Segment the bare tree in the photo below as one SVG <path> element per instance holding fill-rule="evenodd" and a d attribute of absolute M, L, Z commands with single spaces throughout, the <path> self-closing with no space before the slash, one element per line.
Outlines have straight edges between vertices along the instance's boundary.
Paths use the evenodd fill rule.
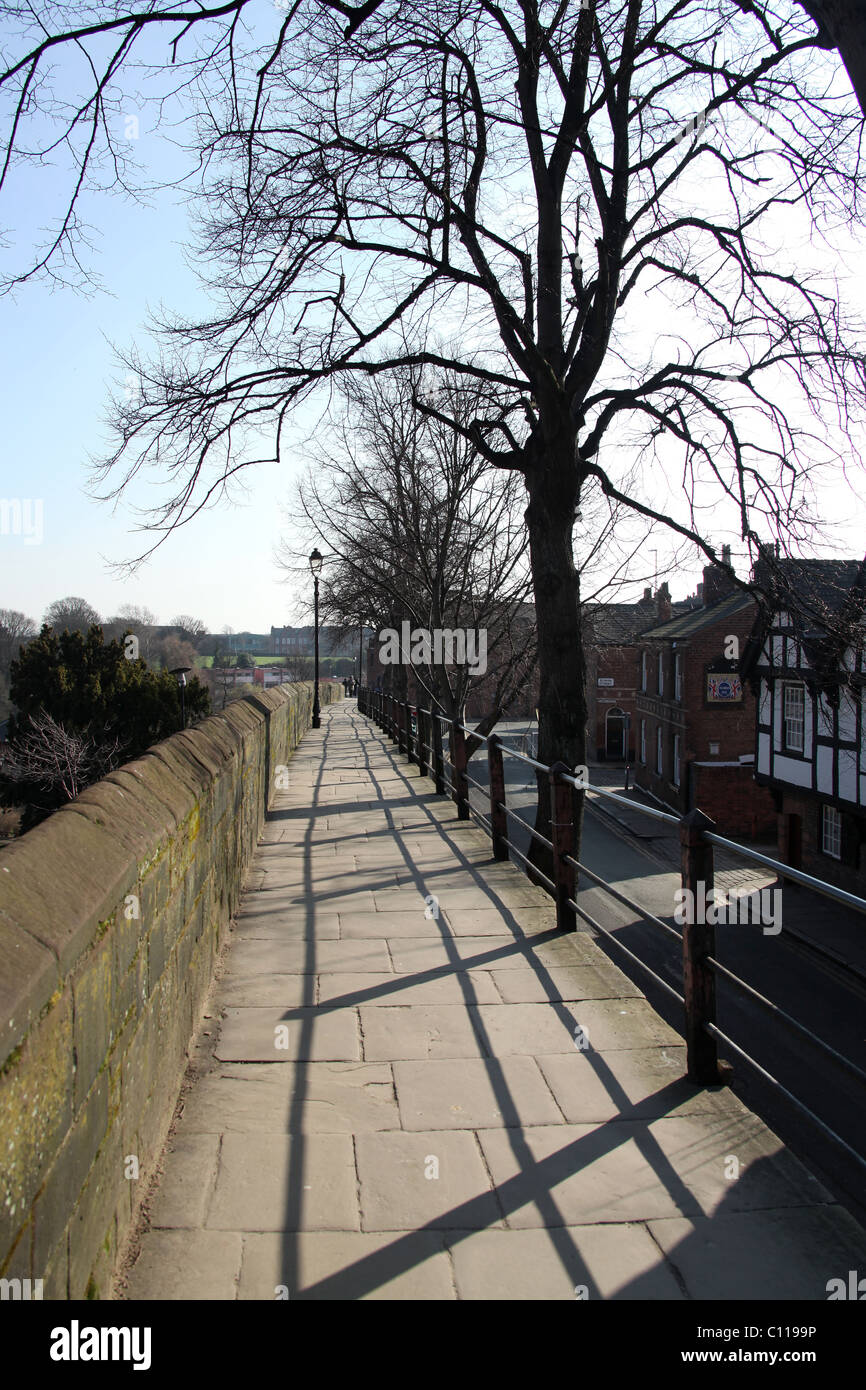
<path fill-rule="evenodd" d="M 71 632 L 78 631 L 86 633 L 91 626 L 101 624 L 102 620 L 100 614 L 83 598 L 72 596 L 52 602 L 47 609 L 43 620 L 44 624 L 58 632 L 66 630 Z"/>
<path fill-rule="evenodd" d="M 202 638 L 207 634 L 207 626 L 201 619 L 182 613 L 171 620 L 171 625 L 177 628 L 179 637 L 184 641 L 190 643 L 193 647 L 197 647 Z"/>
<path fill-rule="evenodd" d="M 389 685 L 403 695 L 410 669 L 424 699 L 452 718 L 459 718 L 471 691 L 487 706 L 479 731 L 489 732 L 526 678 L 535 654 L 533 625 L 521 622 L 531 590 L 521 480 L 514 472 L 493 471 L 468 438 L 468 433 L 416 409 L 416 397 L 434 398 L 464 428 L 484 405 L 479 390 L 444 375 L 423 382 L 420 369 L 408 369 L 342 383 L 343 408 L 334 427 L 335 442 L 318 446 L 316 460 L 299 492 L 300 509 L 330 555 L 322 590 L 322 614 L 347 629 L 364 609 L 379 629 L 436 631 L 472 630 L 485 644 L 485 662 L 446 665 L 422 642 L 401 646 L 399 663 L 385 667 Z M 293 559 L 301 564 L 310 540 L 307 536 Z"/>
<path fill-rule="evenodd" d="M 220 300 L 205 323 L 164 323 L 163 349 L 151 363 L 132 352 L 124 364 L 142 384 L 135 400 L 117 402 L 118 445 L 100 475 L 110 497 L 150 464 L 166 469 L 173 488 L 153 521 L 159 537 L 190 518 L 262 457 L 280 463 L 284 421 L 318 384 L 335 375 L 370 375 L 408 364 L 448 369 L 495 398 L 467 427 L 429 398 L 415 407 L 467 438 L 489 463 L 523 477 L 539 640 L 541 760 L 584 763 L 585 669 L 571 528 L 587 483 L 719 560 L 725 526 L 754 558 L 761 539 L 776 534 L 786 549 L 803 541 L 817 518 L 809 493 L 820 467 L 847 464 L 845 436 L 862 412 L 863 357 L 835 291 L 797 251 L 779 251 L 772 230 L 801 211 L 820 232 L 851 220 L 861 195 L 860 112 L 833 83 L 823 35 L 801 5 L 730 0 L 374 0 L 353 9 L 342 0 L 298 0 L 271 41 L 245 49 L 238 20 L 248 0 L 180 10 L 151 0 L 130 15 L 86 5 L 52 28 L 16 9 L 26 35 L 0 82 L 11 95 L 10 141 L 19 157 L 44 157 L 34 119 L 56 113 L 73 155 L 76 195 L 38 266 L 68 268 L 76 245 L 81 172 L 97 147 L 119 157 L 110 121 L 116 76 L 143 35 L 161 26 L 171 44 L 170 81 L 195 96 L 206 185 L 201 205 L 201 246 Z M 84 53 L 89 97 L 51 108 L 43 68 L 62 46 Z M 626 492 L 621 445 L 625 435 L 639 473 Z M 648 343 L 641 335 L 648 305 L 660 329 Z M 260 445 L 266 420 L 273 423 L 273 446 Z M 540 785 L 540 824 L 547 817 L 546 783 Z"/>
<path fill-rule="evenodd" d="M 150 609 L 142 605 L 125 604 L 119 608 L 117 614 L 103 623 L 103 632 L 106 640 L 132 635 L 137 639 L 139 655 L 149 664 L 153 664 L 156 657 L 156 639 L 157 617 Z"/>
<path fill-rule="evenodd" d="M 314 657 L 298 654 L 290 654 L 284 657 L 282 664 L 288 675 L 289 682 L 301 682 L 313 679 L 314 673 Z"/>
<path fill-rule="evenodd" d="M 87 735 L 69 733 L 46 712 L 29 716 L 13 741 L 0 747 L 0 781 L 7 793 L 19 790 L 29 805 L 38 811 L 53 810 L 60 801 L 71 801 L 87 786 L 102 778 L 123 760 L 119 740 L 99 742 Z"/>
<path fill-rule="evenodd" d="M 22 644 L 37 634 L 35 621 L 20 611 L 8 609 L 0 609 L 0 673 L 8 679 L 11 663 L 17 656 Z"/>

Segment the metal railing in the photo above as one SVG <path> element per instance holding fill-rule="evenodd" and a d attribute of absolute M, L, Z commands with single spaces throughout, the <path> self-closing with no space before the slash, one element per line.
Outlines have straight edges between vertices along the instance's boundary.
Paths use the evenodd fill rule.
<path fill-rule="evenodd" d="M 588 791 L 678 829 L 681 848 L 681 886 L 694 904 L 701 894 L 706 900 L 714 882 L 714 849 L 716 845 L 865 914 L 866 900 L 711 831 L 712 821 L 698 809 L 681 817 L 633 801 L 609 790 L 579 781 L 562 762 L 549 766 L 506 746 L 496 734 L 483 735 L 435 710 L 416 707 L 385 692 L 360 688 L 357 707 L 392 738 L 423 775 L 431 775 L 438 793 L 453 798 L 459 819 L 475 818 L 490 834 L 494 859 L 506 860 L 512 852 L 551 893 L 555 901 L 558 927 L 576 931 L 579 916 L 683 1007 L 688 1078 L 700 1085 L 718 1084 L 722 1079 L 718 1051 L 720 1040 L 762 1076 L 866 1170 L 866 1160 L 717 1026 L 716 1019 L 716 983 L 717 975 L 862 1084 L 866 1082 L 866 1073 L 716 960 L 715 921 L 700 920 L 706 913 L 685 913 L 682 934 L 626 894 L 606 882 L 575 857 L 574 792 Z M 682 949 L 682 994 L 675 990 L 576 901 L 578 874 L 679 942 Z M 507 805 L 503 757 L 519 760 L 550 780 L 551 839 L 545 837 Z M 546 875 L 507 837 L 511 818 L 551 852 L 553 877 Z M 468 774 L 466 736 L 487 745 L 488 787 L 484 786 Z M 489 816 L 482 816 L 469 801 L 469 784 L 489 798 Z M 446 728 L 450 757 L 442 749 Z"/>

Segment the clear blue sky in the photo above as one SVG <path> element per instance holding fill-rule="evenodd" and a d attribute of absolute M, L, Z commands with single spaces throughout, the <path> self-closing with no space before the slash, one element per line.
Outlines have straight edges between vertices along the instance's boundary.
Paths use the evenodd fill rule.
<path fill-rule="evenodd" d="M 272 556 L 282 534 L 282 507 L 291 501 L 296 461 L 283 470 L 259 466 L 248 474 L 249 495 L 241 506 L 220 505 L 168 540 L 154 558 L 131 577 L 113 573 L 109 562 L 126 561 L 147 548 L 147 538 L 133 530 L 139 522 L 133 505 L 161 500 L 153 481 L 134 490 L 115 510 L 86 496 L 90 457 L 101 454 L 109 437 L 105 424 L 109 385 L 120 377 L 111 343 L 126 349 L 136 340 L 146 354 L 148 311 L 164 303 L 170 310 L 191 312 L 207 303 L 183 255 L 190 242 L 186 208 L 178 192 L 167 192 L 145 208 L 118 196 L 89 196 L 86 207 L 89 222 L 99 230 L 93 250 L 83 260 L 103 279 L 105 292 L 88 297 L 31 283 L 21 288 L 16 299 L 0 299 L 0 377 L 3 393 L 3 429 L 0 444 L 0 498 L 42 502 L 43 541 L 27 545 L 22 535 L 0 534 L 0 606 L 22 610 L 39 622 L 51 600 L 80 594 L 106 617 L 126 603 L 146 604 L 165 623 L 180 611 L 198 616 L 211 628 L 260 631 L 298 619 L 294 586 L 285 584 Z M 56 220 L 64 197 L 58 174 L 18 175 L 14 205 L 19 215 L 18 240 L 1 254 L 17 267 L 27 248 L 27 234 Z M 186 166 L 159 133 L 148 130 L 148 110 L 129 100 L 123 109 L 142 113 L 134 152 L 146 181 L 156 183 Z"/>

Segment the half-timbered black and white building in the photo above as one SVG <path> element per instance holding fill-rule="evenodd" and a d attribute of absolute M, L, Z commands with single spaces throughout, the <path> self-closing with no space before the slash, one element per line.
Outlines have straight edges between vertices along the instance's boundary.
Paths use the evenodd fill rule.
<path fill-rule="evenodd" d="M 742 668 L 756 695 L 756 781 L 772 791 L 779 816 L 779 853 L 784 862 L 862 894 L 866 883 L 866 726 L 862 696 L 866 675 L 864 610 L 866 606 L 866 561 L 789 560 L 775 562 L 768 588 L 775 597 L 752 637 Z"/>

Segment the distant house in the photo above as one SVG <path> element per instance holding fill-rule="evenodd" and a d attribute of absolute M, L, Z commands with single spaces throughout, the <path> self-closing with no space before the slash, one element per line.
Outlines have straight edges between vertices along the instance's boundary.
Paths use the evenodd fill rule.
<path fill-rule="evenodd" d="M 755 733 L 755 697 L 740 677 L 740 662 L 753 629 L 758 608 L 754 598 L 734 586 L 721 566 L 705 567 L 701 606 L 647 629 L 640 638 L 637 697 L 637 759 L 636 782 L 680 815 L 697 806 L 715 821 L 719 832 L 760 838 L 776 831 L 776 815 L 772 797 L 754 781 Z"/>
<path fill-rule="evenodd" d="M 279 627 L 272 626 L 270 632 L 270 654 L 284 656 L 312 656 L 314 652 L 314 630 L 312 626 L 306 627 L 293 627 L 289 626 Z"/>
<path fill-rule="evenodd" d="M 314 655 L 315 632 L 314 626 L 297 626 L 271 627 L 266 649 L 273 655 L 298 657 Z M 319 643 L 320 657 L 328 657 L 354 659 L 359 655 L 359 629 L 348 632 L 333 625 L 321 625 L 319 632 Z M 369 631 L 365 628 L 365 642 Z"/>
<path fill-rule="evenodd" d="M 770 615 L 757 624 L 742 666 L 756 696 L 757 782 L 771 794 L 779 814 L 779 855 L 785 862 L 862 895 L 866 886 L 866 731 L 861 696 L 866 675 L 864 648 L 864 614 L 866 610 L 866 562 L 854 560 L 792 560 L 775 562 L 776 582 L 769 578 L 766 562 L 759 562 L 756 573 L 777 596 L 770 604 Z"/>
<path fill-rule="evenodd" d="M 663 583 L 654 595 L 647 587 L 640 602 L 629 604 L 612 603 L 588 604 L 582 607 L 583 637 L 587 668 L 587 754 L 599 760 L 636 761 L 636 702 L 638 687 L 640 636 L 654 622 L 687 612 L 700 601 L 695 597 L 672 604 L 667 583 Z"/>

